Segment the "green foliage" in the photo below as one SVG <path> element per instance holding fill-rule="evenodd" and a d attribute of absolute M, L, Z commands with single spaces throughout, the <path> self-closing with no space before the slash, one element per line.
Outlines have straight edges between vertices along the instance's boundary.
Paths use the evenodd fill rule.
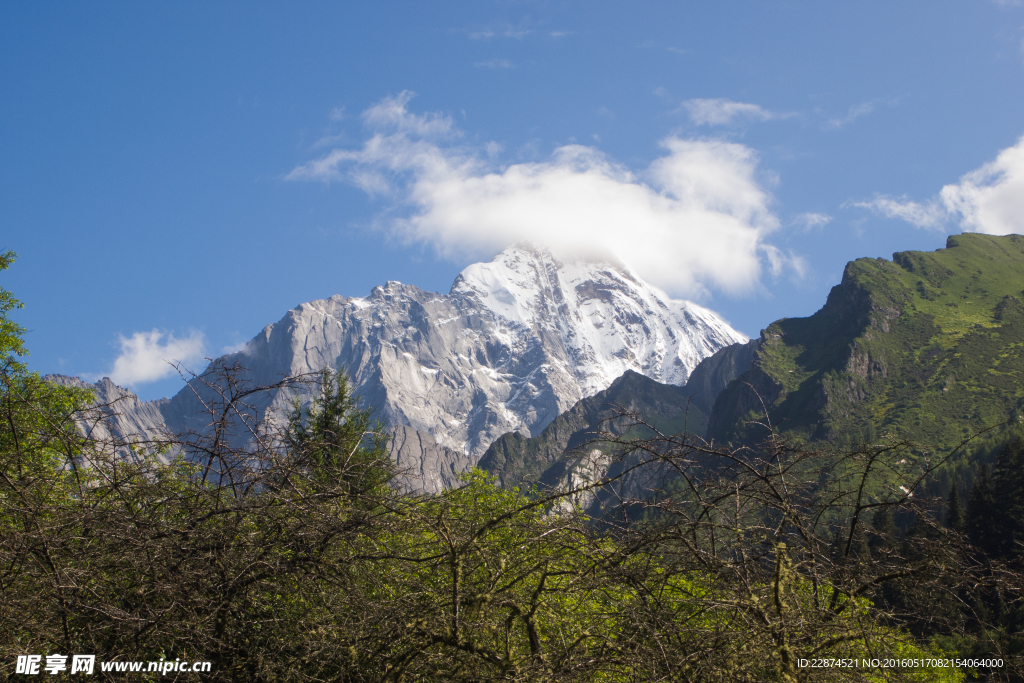
<path fill-rule="evenodd" d="M 945 524 L 949 529 L 961 533 L 965 531 L 966 521 L 966 515 L 961 503 L 957 487 L 955 485 L 950 487 L 950 491 L 947 503 Z"/>
<path fill-rule="evenodd" d="M 60 388 L 30 373 L 13 357 L 24 355 L 20 328 L 5 325 L 16 303 L 5 291 L 0 325 L 9 362 L 0 371 L 0 656 L 7 668 L 18 653 L 95 653 L 103 660 L 212 660 L 212 673 L 182 680 L 251 681 L 670 681 L 963 680 L 959 669 L 800 669 L 799 658 L 940 657 L 941 651 L 903 628 L 898 614 L 878 608 L 876 585 L 904 579 L 906 604 L 959 573 L 947 536 L 921 528 L 897 551 L 892 516 L 876 511 L 870 529 L 862 522 L 878 504 L 865 491 L 883 468 L 909 480 L 918 465 L 900 469 L 898 448 L 879 448 L 825 460 L 779 442 L 766 458 L 752 451 L 715 450 L 670 437 L 663 449 L 653 428 L 621 430 L 618 457 L 641 449 L 682 474 L 678 490 L 631 504 L 656 508 L 644 522 L 604 526 L 581 514 L 575 502 L 587 491 L 529 491 L 498 487 L 494 478 L 475 470 L 457 488 L 434 497 L 409 496 L 393 488 L 384 428 L 352 395 L 343 374 L 321 372 L 310 407 L 295 404 L 282 431 L 258 424 L 251 445 L 223 438 L 223 416 L 243 411 L 242 401 L 257 391 L 226 374 L 230 389 L 209 405 L 211 428 L 157 443 L 83 437 L 80 427 L 103 418 L 86 392 Z M 1007 478 L 1017 450 L 1002 460 L 993 490 L 1016 496 Z M 1007 604 L 995 643 L 1006 644 L 1017 612 Z M 965 643 L 950 637 L 950 648 L 977 647 L 978 637 Z M 834 519 L 853 518 L 842 534 Z M 826 541 L 838 537 L 834 554 Z"/>
<path fill-rule="evenodd" d="M 24 329 L 9 319 L 9 313 L 13 310 L 22 308 L 23 304 L 19 301 L 7 290 L 0 288 L 0 359 L 7 367 L 25 369 L 22 365 L 14 366 L 17 362 L 14 357 L 27 355 L 23 340 Z M 10 250 L 0 254 L 0 271 L 7 270 L 16 258 L 16 254 Z"/>
<path fill-rule="evenodd" d="M 40 487 L 30 485 L 25 489 L 43 501 L 59 494 L 68 470 L 75 470 L 86 444 L 72 418 L 93 399 L 88 391 L 56 386 L 42 380 L 37 374 L 28 372 L 26 365 L 17 358 L 27 355 L 23 340 L 24 329 L 9 319 L 9 313 L 23 306 L 8 290 L 0 288 L 0 410 L 4 416 L 0 424 L 0 490 L 9 497 L 25 483 L 40 482 Z M 15 254 L 9 251 L 0 255 L 0 271 L 6 270 L 14 261 Z"/>
<path fill-rule="evenodd" d="M 966 530 L 973 544 L 984 551 L 993 555 L 997 553 L 1000 542 L 999 525 L 996 518 L 997 512 L 996 500 L 986 466 L 982 466 L 980 473 L 976 479 L 968 501 Z"/>
<path fill-rule="evenodd" d="M 387 483 L 393 474 L 386 455 L 387 434 L 382 423 L 373 418 L 373 409 L 359 407 L 357 398 L 351 393 L 348 381 L 343 373 L 333 371 L 328 368 L 320 372 L 316 394 L 310 406 L 305 409 L 297 397 L 288 416 L 284 444 L 293 461 L 309 468 L 314 480 L 334 484 L 342 483 L 350 487 L 353 493 L 371 491 Z"/>

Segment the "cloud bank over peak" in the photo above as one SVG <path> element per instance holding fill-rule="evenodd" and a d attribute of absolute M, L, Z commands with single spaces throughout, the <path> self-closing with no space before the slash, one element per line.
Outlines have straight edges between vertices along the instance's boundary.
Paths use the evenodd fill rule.
<path fill-rule="evenodd" d="M 443 256 L 451 258 L 486 257 L 519 240 L 542 244 L 563 256 L 592 251 L 611 252 L 651 282 L 678 295 L 701 296 L 714 289 L 740 295 L 757 286 L 764 266 L 775 275 L 790 266 L 800 271 L 800 261 L 768 244 L 765 238 L 780 226 L 771 208 L 773 198 L 760 179 L 757 152 L 741 144 L 713 139 L 687 139 L 671 136 L 661 142 L 664 153 L 643 171 L 634 172 L 592 147 L 572 143 L 556 149 L 547 160 L 498 166 L 493 144 L 476 148 L 455 144 L 460 137 L 450 118 L 439 114 L 414 115 L 406 109 L 412 93 L 405 92 L 369 108 L 363 117 L 371 135 L 360 149 L 338 149 L 293 169 L 288 180 L 349 181 L 373 196 L 386 196 L 403 208 L 402 217 L 386 219 L 386 229 L 406 242 L 430 244 Z"/>
<path fill-rule="evenodd" d="M 965 230 L 996 235 L 1024 234 L 1024 135 L 1014 145 L 1001 151 L 995 159 L 962 176 L 958 182 L 944 186 L 936 196 L 921 204 L 904 197 L 897 198 L 881 195 L 869 201 L 853 202 L 855 206 L 867 208 L 889 217 L 902 219 L 917 227 L 944 230 L 951 223 L 956 223 Z"/>

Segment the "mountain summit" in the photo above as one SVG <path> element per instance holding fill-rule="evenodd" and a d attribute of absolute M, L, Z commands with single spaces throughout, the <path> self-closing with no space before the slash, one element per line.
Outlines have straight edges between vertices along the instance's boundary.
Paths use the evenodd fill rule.
<path fill-rule="evenodd" d="M 270 384 L 285 376 L 317 371 L 328 365 L 346 371 L 363 399 L 378 408 L 384 421 L 397 432 L 391 450 L 401 466 L 410 469 L 411 486 L 432 492 L 450 484 L 454 473 L 476 463 L 492 442 L 509 431 L 535 437 L 559 415 L 581 399 L 603 390 L 629 369 L 663 383 L 682 385 L 700 360 L 729 344 L 747 340 L 712 312 L 687 301 L 673 300 L 620 264 L 590 259 L 558 260 L 547 250 L 521 244 L 505 249 L 490 262 L 471 265 L 460 274 L 446 296 L 393 281 L 377 287 L 365 298 L 334 297 L 302 304 L 266 328 L 241 351 L 223 359 L 247 368 L 248 380 Z M 201 407 L 197 394 L 187 387 L 159 407 L 168 428 L 198 427 L 194 420 Z M 293 397 L 281 391 L 260 408 L 272 414 L 287 410 Z"/>
<path fill-rule="evenodd" d="M 569 362 L 565 370 L 577 381 L 582 398 L 605 389 L 628 369 L 664 383 L 682 385 L 699 361 L 726 345 L 747 340 L 709 310 L 687 301 L 674 300 L 642 280 L 627 267 L 612 262 L 591 260 L 559 261 L 548 251 L 520 243 L 498 254 L 491 262 L 470 265 L 458 276 L 449 295 L 473 299 L 494 314 L 539 337 L 549 338 L 563 352 L 554 355 Z"/>

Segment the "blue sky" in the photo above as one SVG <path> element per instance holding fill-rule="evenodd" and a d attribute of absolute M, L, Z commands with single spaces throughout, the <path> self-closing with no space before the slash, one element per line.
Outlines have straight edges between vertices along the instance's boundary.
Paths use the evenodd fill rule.
<path fill-rule="evenodd" d="M 114 373 L 146 399 L 173 394 L 181 380 L 159 376 L 160 355 L 197 359 L 243 343 L 300 302 L 337 294 L 361 296 L 388 279 L 445 292 L 464 265 L 488 258 L 510 240 L 548 235 L 562 251 L 592 238 L 669 292 L 708 305 L 749 336 L 777 318 L 807 315 L 819 308 L 849 259 L 941 247 L 948 233 L 1024 231 L 1024 3 L 986 0 L 893 3 L 723 2 L 602 2 L 186 3 L 4 3 L 0 8 L 0 245 L 20 255 L 0 282 L 26 303 L 15 319 L 27 328 L 33 369 L 94 377 Z"/>

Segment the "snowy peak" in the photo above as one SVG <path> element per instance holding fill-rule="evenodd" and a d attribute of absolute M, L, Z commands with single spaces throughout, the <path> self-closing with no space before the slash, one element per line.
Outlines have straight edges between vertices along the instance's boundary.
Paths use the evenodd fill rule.
<path fill-rule="evenodd" d="M 473 264 L 464 269 L 453 285 L 451 294 L 476 294 L 483 305 L 505 319 L 530 326 L 535 325 L 539 320 L 557 313 L 557 308 L 572 301 L 571 292 L 583 283 L 609 281 L 637 281 L 636 276 L 623 266 L 612 264 L 606 261 L 580 258 L 564 261 L 557 260 L 549 250 L 539 248 L 529 244 L 521 243 L 501 251 L 491 262 Z"/>
<path fill-rule="evenodd" d="M 665 383 L 682 384 L 699 361 L 723 346 L 747 340 L 712 312 L 691 302 L 671 299 L 663 291 L 644 282 L 626 266 L 605 259 L 583 258 L 561 261 L 546 250 L 521 244 L 505 249 L 490 262 L 471 265 L 462 272 L 452 287 L 451 295 L 469 297 L 499 317 L 537 332 L 556 335 L 567 354 L 584 396 L 602 390 L 628 369 Z"/>

